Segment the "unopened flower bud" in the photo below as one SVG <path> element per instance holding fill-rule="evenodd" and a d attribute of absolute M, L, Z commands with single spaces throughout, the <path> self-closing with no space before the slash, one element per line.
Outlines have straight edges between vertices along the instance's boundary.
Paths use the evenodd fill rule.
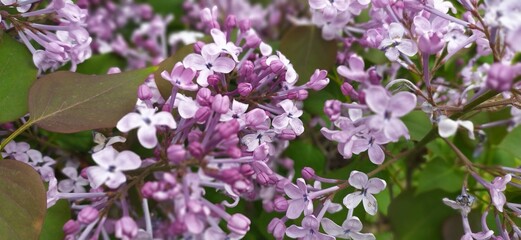
<path fill-rule="evenodd" d="M 322 90 L 325 86 L 326 87 L 329 82 L 329 78 L 327 78 L 327 71 L 324 70 L 316 69 L 314 73 L 310 78 L 310 81 L 306 83 L 306 86 L 316 91 Z"/>
<path fill-rule="evenodd" d="M 118 220 L 115 224 L 115 235 L 117 238 L 124 239 L 134 239 L 137 235 L 138 231 L 138 227 L 134 220 L 131 217 L 125 216 Z"/>
<path fill-rule="evenodd" d="M 288 201 L 283 197 L 279 196 L 275 198 L 273 202 L 274 202 L 274 210 L 278 212 L 286 212 L 286 211 L 288 208 Z"/>
<path fill-rule="evenodd" d="M 247 96 L 251 93 L 252 89 L 252 85 L 249 83 L 239 83 L 238 87 L 238 91 L 241 96 Z"/>
<path fill-rule="evenodd" d="M 246 46 L 253 49 L 256 48 L 257 48 L 261 45 L 260 44 L 262 41 L 257 34 L 251 34 L 246 37 Z"/>
<path fill-rule="evenodd" d="M 246 176 L 250 176 L 254 174 L 255 172 L 250 164 L 242 164 L 240 168 L 240 171 L 242 175 Z"/>
<path fill-rule="evenodd" d="M 279 135 L 279 139 L 280 138 L 283 140 L 292 140 L 296 138 L 296 134 L 293 130 L 289 129 L 283 129 Z"/>
<path fill-rule="evenodd" d="M 141 84 L 138 89 L 138 98 L 142 100 L 149 100 L 151 99 L 153 95 L 151 89 L 145 84 Z"/>
<path fill-rule="evenodd" d="M 325 103 L 324 107 L 324 111 L 327 116 L 333 121 L 337 120 L 339 118 L 341 110 L 341 102 L 337 100 L 327 100 Z"/>
<path fill-rule="evenodd" d="M 236 27 L 237 24 L 237 20 L 235 16 L 233 15 L 228 15 L 225 21 L 225 26 L 227 29 L 231 29 L 235 27 Z"/>
<path fill-rule="evenodd" d="M 63 231 L 65 235 L 69 235 L 77 233 L 80 229 L 80 226 L 78 222 L 71 219 L 65 223 L 63 227 Z"/>
<path fill-rule="evenodd" d="M 241 32 L 247 32 L 251 27 L 251 21 L 248 19 L 243 19 L 239 21 L 239 28 Z"/>
<path fill-rule="evenodd" d="M 259 161 L 264 161 L 268 157 L 269 151 L 269 145 L 265 144 L 262 144 L 256 148 L 253 152 L 253 159 Z"/>
<path fill-rule="evenodd" d="M 345 82 L 341 85 L 341 89 L 340 87 L 342 93 L 346 96 L 350 96 L 352 92 L 354 89 L 352 85 L 346 82 Z"/>
<path fill-rule="evenodd" d="M 167 149 L 167 157 L 169 161 L 175 164 L 178 164 L 185 160 L 186 156 L 186 152 L 187 153 L 183 145 L 175 144 L 174 145 L 170 145 Z"/>
<path fill-rule="evenodd" d="M 107 74 L 114 74 L 121 73 L 121 69 L 117 67 L 112 67 L 108 70 Z"/>
<path fill-rule="evenodd" d="M 284 238 L 286 230 L 286 227 L 284 221 L 283 221 L 278 218 L 273 218 L 269 224 L 268 227 L 268 232 L 272 234 L 277 240 L 282 239 Z"/>
<path fill-rule="evenodd" d="M 277 60 L 273 60 L 270 64 L 269 66 L 271 70 L 274 74 L 276 74 L 280 73 L 280 71 L 284 69 L 284 65 L 281 61 Z"/>
<path fill-rule="evenodd" d="M 196 41 L 198 42 L 194 43 L 193 48 L 194 53 L 200 54 L 203 47 L 204 47 L 205 43 L 201 41 Z"/>
<path fill-rule="evenodd" d="M 235 158 L 240 158 L 242 156 L 242 152 L 240 148 L 236 146 L 231 146 L 233 147 L 229 147 L 226 151 L 227 154 L 232 158 L 237 159 Z"/>
<path fill-rule="evenodd" d="M 198 109 L 195 114 L 195 118 L 199 123 L 207 121 L 211 114 L 211 109 L 208 107 L 202 107 Z"/>
<path fill-rule="evenodd" d="M 509 90 L 512 86 L 513 80 L 516 74 L 514 69 L 512 66 L 501 63 L 495 63 L 491 65 L 491 66 L 488 72 L 486 83 L 487 87 L 494 90 L 499 91 L 505 91 Z"/>
<path fill-rule="evenodd" d="M 249 60 L 247 60 L 243 62 L 243 63 L 240 67 L 238 73 L 239 71 L 239 75 L 244 77 L 248 76 L 253 73 L 254 67 L 255 67 L 253 63 Z"/>
<path fill-rule="evenodd" d="M 225 95 L 225 96 L 220 95 L 222 94 L 218 94 L 214 97 L 214 101 L 212 103 L 212 109 L 216 112 L 221 114 L 225 114 L 229 110 L 230 102 L 229 97 Z"/>
<path fill-rule="evenodd" d="M 232 120 L 222 123 L 218 124 L 216 128 L 217 130 L 220 134 L 222 138 L 227 138 L 233 135 L 238 133 L 239 131 L 240 124 L 236 119 L 232 119 Z"/>
<path fill-rule="evenodd" d="M 246 125 L 252 127 L 256 127 L 264 123 L 268 117 L 265 111 L 261 109 L 257 108 L 255 109 L 254 109 L 245 114 L 245 121 Z"/>
<path fill-rule="evenodd" d="M 306 180 L 310 180 L 314 178 L 315 177 L 315 173 L 314 169 L 313 169 L 309 167 L 304 167 L 301 172 L 302 177 Z"/>
<path fill-rule="evenodd" d="M 422 35 L 419 39 L 418 48 L 421 52 L 426 53 L 432 55 L 437 53 L 441 50 L 442 50 L 445 44 L 445 41 L 439 35 L 435 33 L 436 34 L 426 34 Z"/>
<path fill-rule="evenodd" d="M 197 141 L 200 141 L 202 138 L 202 133 L 203 132 L 195 130 L 197 131 L 191 131 L 188 135 L 187 139 L 189 143 Z"/>
<path fill-rule="evenodd" d="M 247 217 L 241 214 L 237 213 L 231 216 L 228 220 L 228 222 L 227 226 L 229 230 L 239 235 L 244 235 L 249 231 L 251 222 Z"/>
<path fill-rule="evenodd" d="M 152 198 L 155 192 L 157 192 L 159 188 L 159 183 L 157 182 L 146 182 L 141 188 L 141 194 L 142 194 L 144 198 Z"/>
<path fill-rule="evenodd" d="M 207 79 L 208 84 L 215 87 L 216 86 L 219 84 L 220 80 L 219 76 L 215 74 L 212 74 L 208 76 Z"/>
<path fill-rule="evenodd" d="M 198 142 L 193 142 L 189 144 L 188 150 L 192 156 L 193 156 L 197 158 L 201 158 L 204 152 L 203 146 Z"/>
<path fill-rule="evenodd" d="M 204 106 L 211 106 L 213 99 L 213 97 L 210 90 L 207 88 L 201 88 L 197 93 L 196 100 L 199 105 Z"/>
<path fill-rule="evenodd" d="M 380 85 L 382 78 L 377 72 L 375 67 L 372 67 L 368 69 L 369 81 L 371 84 L 376 85 Z M 356 92 L 352 91 L 351 94 L 354 95 L 350 97 L 355 98 L 356 98 L 357 95 Z"/>
<path fill-rule="evenodd" d="M 78 213 L 78 223 L 89 224 L 91 223 L 98 218 L 99 212 L 97 209 L 90 206 L 88 206 L 84 208 Z"/>

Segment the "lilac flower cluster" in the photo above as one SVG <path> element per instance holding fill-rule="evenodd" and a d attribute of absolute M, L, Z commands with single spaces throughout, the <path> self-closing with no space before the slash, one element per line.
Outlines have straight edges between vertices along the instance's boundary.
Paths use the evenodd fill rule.
<path fill-rule="evenodd" d="M 69 62 L 71 63 L 71 71 L 75 71 L 77 65 L 90 57 L 92 52 L 90 46 L 92 39 L 85 28 L 85 21 L 88 13 L 70 0 L 53 0 L 46 7 L 41 9 L 31 7 L 36 6 L 45 1 L 37 0 L 26 1 L 6 0 L 2 0 L 0 5 L 4 10 L 0 10 L 0 21 L 4 30 L 14 30 L 20 39 L 27 47 L 33 55 L 33 62 L 40 71 L 55 70 Z M 35 43 L 43 49 L 35 47 Z M 10 9 L 16 9 L 14 14 Z"/>

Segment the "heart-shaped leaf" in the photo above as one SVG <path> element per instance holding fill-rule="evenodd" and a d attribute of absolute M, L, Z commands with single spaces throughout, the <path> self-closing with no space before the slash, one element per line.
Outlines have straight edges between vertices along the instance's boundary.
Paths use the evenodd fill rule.
<path fill-rule="evenodd" d="M 316 69 L 330 70 L 334 65 L 336 60 L 336 55 L 337 45 L 335 41 L 327 41 L 322 38 L 320 30 L 313 26 L 297 26 L 290 29 L 283 37 L 280 44 L 280 51 L 290 60 L 299 76 L 299 83 L 304 83 L 308 81 L 310 77 Z"/>
<path fill-rule="evenodd" d="M 29 165 L 18 161 L 5 159 L 0 161 L 0 238 L 4 239 L 23 240 L 34 240 L 38 239 L 41 231 L 46 211 L 46 192 L 39 174 Z"/>
<path fill-rule="evenodd" d="M 26 114 L 27 112 L 27 98 L 30 87 L 36 78 L 37 74 L 37 70 L 32 61 L 32 56 L 25 46 L 10 37 L 7 34 L 3 34 L 0 39 L 0 110 L 0 123 L 12 121 Z"/>
<path fill-rule="evenodd" d="M 137 90 L 140 84 L 144 82 L 147 76 L 156 70 L 156 66 L 117 74 L 101 75 L 87 75 L 70 72 L 56 72 L 45 76 L 37 80 L 30 90 L 29 97 L 29 111 L 31 115 L 30 121 L 47 130 L 55 132 L 70 133 L 93 129 L 114 127 L 121 118 L 133 109 L 137 100 Z"/>

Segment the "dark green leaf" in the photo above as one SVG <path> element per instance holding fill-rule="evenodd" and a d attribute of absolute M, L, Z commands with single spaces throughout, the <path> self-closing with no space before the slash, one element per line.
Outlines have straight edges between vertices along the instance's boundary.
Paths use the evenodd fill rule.
<path fill-rule="evenodd" d="M 112 53 L 107 53 L 109 54 L 95 55 L 84 62 L 79 64 L 76 72 L 86 74 L 106 74 L 110 68 L 115 67 L 123 68 L 125 65 L 125 60 L 117 55 Z"/>
<path fill-rule="evenodd" d="M 40 238 L 40 240 L 47 240 L 62 239 L 64 238 L 63 225 L 71 218 L 71 214 L 69 204 L 67 200 L 62 200 L 58 201 L 55 205 L 48 209 L 44 222 L 43 227 Z"/>
<path fill-rule="evenodd" d="M 413 111 L 403 117 L 402 118 L 403 123 L 404 122 L 408 129 L 412 140 L 419 140 L 423 138 L 430 130 L 432 127 L 432 125 L 429 119 L 425 113 L 421 111 Z"/>
<path fill-rule="evenodd" d="M 39 174 L 29 165 L 19 161 L 7 160 L 0 160 L 0 238 L 4 239 L 23 240 L 35 240 L 39 238 L 43 223 L 46 210 L 46 192 Z"/>
<path fill-rule="evenodd" d="M 87 75 L 70 72 L 55 72 L 37 80 L 31 88 L 29 96 L 29 111 L 31 115 L 30 121 L 47 130 L 56 132 L 69 133 L 93 129 L 114 127 L 120 119 L 134 108 L 137 98 L 137 90 L 139 85 L 143 83 L 146 77 L 157 68 L 152 67 L 143 69 L 116 74 L 104 75 Z"/>
<path fill-rule="evenodd" d="M 514 157 L 521 159 L 521 126 L 518 126 L 518 127 L 514 129 L 509 133 L 506 136 L 502 141 L 497 147 L 497 148 L 507 152 L 511 154 Z"/>
<path fill-rule="evenodd" d="M 337 45 L 335 41 L 327 41 L 322 38 L 320 30 L 313 26 L 297 26 L 290 29 L 283 37 L 280 44 L 280 51 L 290 60 L 299 76 L 299 83 L 304 83 L 308 81 L 310 77 L 316 69 L 321 69 L 328 70 L 335 66 Z"/>
<path fill-rule="evenodd" d="M 439 189 L 443 190 L 447 192 L 457 192 L 461 189 L 461 185 L 463 182 L 464 177 L 464 173 L 460 170 L 458 166 L 441 158 L 433 158 L 430 162 L 426 163 L 424 168 L 419 172 L 417 192 L 415 193 L 419 194 L 430 191 L 435 189 Z"/>
<path fill-rule="evenodd" d="M 0 123 L 12 121 L 26 114 L 27 112 L 27 98 L 30 86 L 36 78 L 37 74 L 37 70 L 33 63 L 31 54 L 24 45 L 16 41 L 6 34 L 3 34 L 0 38 L 0 97 Z"/>
<path fill-rule="evenodd" d="M 300 176 L 301 169 L 307 166 L 312 168 L 316 171 L 320 173 L 324 168 L 325 158 L 321 151 L 315 146 L 310 142 L 304 139 L 300 139 L 292 142 L 286 150 L 284 154 L 294 160 L 294 164 L 297 176 Z"/>
<path fill-rule="evenodd" d="M 438 190 L 423 193 L 419 195 L 415 195 L 413 190 L 409 190 L 401 193 L 397 198 L 393 199 L 389 207 L 389 216 L 392 229 L 396 239 L 405 240 L 437 240 L 442 239 L 442 225 L 445 220 L 452 215 L 457 214 L 457 212 L 449 207 L 443 204 L 442 199 L 445 197 L 449 197 L 445 192 Z"/>

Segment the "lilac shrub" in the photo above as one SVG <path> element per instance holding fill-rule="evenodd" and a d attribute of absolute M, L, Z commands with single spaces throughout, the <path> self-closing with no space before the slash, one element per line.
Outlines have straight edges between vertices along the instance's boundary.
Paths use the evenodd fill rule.
<path fill-rule="evenodd" d="M 520 239 L 521 233 L 518 224 L 521 208 L 517 201 L 520 175 L 519 128 L 521 122 L 519 45 L 516 40 L 521 34 L 521 1 L 432 0 L 309 0 L 306 4 L 281 0 L 262 5 L 243 1 L 185 1 L 176 5 L 185 11 L 182 16 L 157 13 L 153 2 L 82 0 L 78 2 L 54 0 L 45 5 L 38 1 L 3 1 L 0 10 L 3 30 L 25 45 L 41 77 L 35 84 L 60 79 L 60 73 L 51 73 L 69 63 L 71 72 L 92 56 L 109 56 L 126 61 L 122 69 L 110 64 L 107 75 L 91 81 L 95 92 L 82 100 L 81 86 L 73 88 L 71 97 L 54 110 L 51 99 L 41 115 L 34 109 L 39 89 L 30 88 L 28 115 L 0 124 L 0 157 L 25 163 L 37 172 L 46 186 L 46 205 L 50 212 L 64 202 L 70 214 L 60 227 L 65 239 L 231 239 L 274 237 L 278 239 L 384 239 L 408 236 L 412 239 Z M 59 140 L 68 135 L 53 135 L 53 128 L 64 134 L 88 129 L 88 149 L 67 149 Z M 53 116 L 74 110 L 86 119 L 53 120 Z M 408 219 L 432 208 L 441 210 L 425 220 Z M 447 226 L 445 220 L 455 214 L 461 226 Z M 88 103 L 109 94 L 114 102 L 101 101 L 93 107 Z M 115 101 L 130 102 L 124 110 L 111 108 Z M 71 75 L 79 86 L 87 75 Z M 119 77 L 131 70 L 135 73 L 123 82 Z M 181 31 L 171 31 L 174 24 L 185 24 Z M 427 207 L 417 198 L 439 205 Z M 143 72 L 146 79 L 131 80 Z M 296 152 L 302 142 L 312 142 Z M 79 125 L 75 128 L 59 127 L 66 124 Z M 92 118 L 83 112 L 92 112 L 98 118 Z M 118 94 L 128 87 L 130 94 Z M 317 158 L 325 158 L 326 167 Z M 312 111 L 317 105 L 323 112 Z"/>

